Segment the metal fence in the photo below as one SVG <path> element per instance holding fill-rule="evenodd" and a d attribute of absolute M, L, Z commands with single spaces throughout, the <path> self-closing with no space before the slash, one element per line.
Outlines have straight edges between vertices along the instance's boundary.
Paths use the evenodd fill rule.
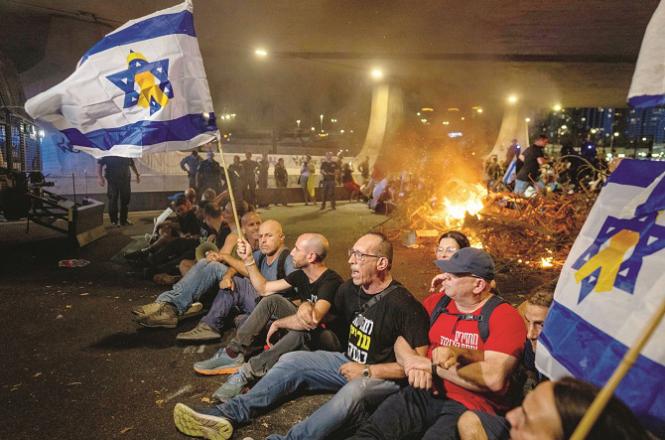
<path fill-rule="evenodd" d="M 20 172 L 27 172 L 38 171 L 42 170 L 40 141 L 42 134 L 39 128 L 30 120 L 20 115 L 11 112 L 7 109 L 0 108 L 0 168 L 8 169 Z"/>

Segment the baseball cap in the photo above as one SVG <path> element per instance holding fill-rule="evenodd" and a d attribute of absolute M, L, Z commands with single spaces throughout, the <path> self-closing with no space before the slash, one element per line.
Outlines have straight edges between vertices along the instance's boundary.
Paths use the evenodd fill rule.
<path fill-rule="evenodd" d="M 177 206 L 185 202 L 186 198 L 184 192 L 180 192 L 172 195 L 167 198 Z"/>
<path fill-rule="evenodd" d="M 436 260 L 436 264 L 442 272 L 454 274 L 469 273 L 485 280 L 493 280 L 495 276 L 495 268 L 494 263 L 490 255 L 483 250 L 471 247 L 467 247 L 459 250 L 448 260 Z"/>

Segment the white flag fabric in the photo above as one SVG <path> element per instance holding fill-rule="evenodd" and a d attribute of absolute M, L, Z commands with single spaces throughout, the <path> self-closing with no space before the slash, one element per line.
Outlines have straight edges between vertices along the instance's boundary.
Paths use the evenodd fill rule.
<path fill-rule="evenodd" d="M 652 107 L 665 104 L 665 4 L 661 1 L 654 13 L 646 29 L 628 95 L 628 102 L 630 106 L 641 108 Z"/>
<path fill-rule="evenodd" d="M 554 380 L 568 374 L 603 387 L 626 352 L 633 344 L 665 297 L 665 162 L 629 160 L 623 160 L 602 190 L 568 256 L 557 285 L 553 304 L 546 319 L 536 352 L 536 365 L 542 373 Z M 616 395 L 628 405 L 648 428 L 658 435 L 665 435 L 665 321 L 658 328 L 632 368 L 616 390 Z"/>
<path fill-rule="evenodd" d="M 40 122 L 51 136 L 57 136 L 55 143 L 63 149 L 84 151 L 97 158 L 107 156 L 140 157 L 143 153 L 190 149 L 213 140 L 217 132 L 216 122 L 206 76 L 194 28 L 192 3 L 188 1 L 181 4 L 129 22 L 107 35 L 84 54 L 73 74 L 59 84 L 27 101 L 25 106 L 27 113 Z"/>

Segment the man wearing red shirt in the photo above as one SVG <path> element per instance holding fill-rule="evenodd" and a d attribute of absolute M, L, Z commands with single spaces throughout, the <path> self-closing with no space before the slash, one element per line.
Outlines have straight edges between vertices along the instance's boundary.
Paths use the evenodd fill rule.
<path fill-rule="evenodd" d="M 385 400 L 357 432 L 353 439 L 395 439 L 417 437 L 424 439 L 459 439 L 456 424 L 461 414 L 468 410 L 475 411 L 481 421 L 489 439 L 508 438 L 509 425 L 501 416 L 511 406 L 508 395 L 509 377 L 518 365 L 526 336 L 526 332 L 522 319 L 514 308 L 491 293 L 491 282 L 494 278 L 494 263 L 486 252 L 473 248 L 462 248 L 450 259 L 435 262 L 444 273 L 438 276 L 442 281 L 443 290 L 449 299 L 442 300 L 444 294 L 430 296 L 424 304 L 432 319 L 429 334 L 430 347 L 428 357 L 419 356 L 401 337 L 396 341 L 395 350 L 398 363 L 403 366 L 411 385 Z"/>

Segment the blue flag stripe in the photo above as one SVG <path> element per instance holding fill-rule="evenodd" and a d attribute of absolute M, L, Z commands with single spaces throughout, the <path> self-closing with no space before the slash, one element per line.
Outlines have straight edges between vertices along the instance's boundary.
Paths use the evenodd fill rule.
<path fill-rule="evenodd" d="M 659 106 L 665 104 L 665 94 L 659 94 L 657 95 L 642 95 L 636 96 L 629 98 L 628 102 L 629 106 L 639 108 L 647 108 Z"/>
<path fill-rule="evenodd" d="M 183 34 L 195 37 L 195 33 L 192 13 L 187 10 L 178 13 L 159 15 L 136 23 L 122 30 L 105 37 L 96 44 L 84 54 L 81 61 L 81 66 L 90 56 L 114 47 L 173 34 Z"/>
<path fill-rule="evenodd" d="M 215 115 L 213 111 L 207 118 L 200 114 L 194 114 L 186 115 L 176 119 L 167 121 L 141 121 L 120 127 L 105 129 L 100 129 L 85 133 L 75 128 L 66 129 L 61 131 L 66 137 L 70 145 L 96 148 L 102 150 L 109 150 L 115 145 L 135 145 L 140 146 L 151 145 L 171 141 L 187 141 L 204 132 L 211 132 L 217 130 Z"/>
<path fill-rule="evenodd" d="M 607 183 L 611 183 L 635 186 L 645 188 L 652 184 L 656 178 L 663 173 L 663 162 L 639 160 L 622 160 L 618 168 L 610 175 Z"/>
<path fill-rule="evenodd" d="M 538 341 L 543 344 L 554 358 L 574 376 L 591 382 L 598 386 L 603 386 L 616 368 L 628 349 L 625 345 L 589 323 L 566 307 L 555 301 L 549 311 L 545 327 Z M 638 414 L 642 422 L 657 435 L 665 435 L 665 427 L 658 418 L 662 416 L 665 405 L 665 366 L 651 360 L 643 356 L 639 356 L 629 373 L 624 378 L 615 394 L 625 402 L 629 402 L 633 411 Z"/>

